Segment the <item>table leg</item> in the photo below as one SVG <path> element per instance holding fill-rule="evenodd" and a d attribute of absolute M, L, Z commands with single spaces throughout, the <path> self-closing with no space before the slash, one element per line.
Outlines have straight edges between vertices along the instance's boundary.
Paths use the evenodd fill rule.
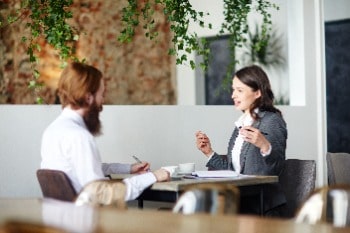
<path fill-rule="evenodd" d="M 264 187 L 262 185 L 260 188 L 260 215 L 263 216 L 264 214 L 264 189 L 263 191 Z"/>
<path fill-rule="evenodd" d="M 143 209 L 143 199 L 138 199 L 138 207 L 139 209 Z"/>

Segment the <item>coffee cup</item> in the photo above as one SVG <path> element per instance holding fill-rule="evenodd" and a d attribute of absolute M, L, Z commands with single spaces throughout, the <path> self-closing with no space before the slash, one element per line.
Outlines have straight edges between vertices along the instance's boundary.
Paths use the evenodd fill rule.
<path fill-rule="evenodd" d="M 178 166 L 165 166 L 160 168 L 163 168 L 161 169 L 167 170 L 170 174 L 170 176 L 176 176 L 178 172 Z"/>
<path fill-rule="evenodd" d="M 187 174 L 189 174 L 195 171 L 195 163 L 182 163 L 178 165 L 178 173 Z"/>

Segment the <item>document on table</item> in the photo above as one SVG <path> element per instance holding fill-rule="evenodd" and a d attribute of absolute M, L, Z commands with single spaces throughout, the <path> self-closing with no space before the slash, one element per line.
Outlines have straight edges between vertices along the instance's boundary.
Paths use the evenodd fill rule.
<path fill-rule="evenodd" d="M 224 178 L 237 177 L 238 175 L 239 174 L 234 171 L 228 170 L 214 170 L 210 171 L 198 171 L 192 172 L 191 176 L 194 178 Z M 189 176 L 188 178 L 190 178 Z"/>

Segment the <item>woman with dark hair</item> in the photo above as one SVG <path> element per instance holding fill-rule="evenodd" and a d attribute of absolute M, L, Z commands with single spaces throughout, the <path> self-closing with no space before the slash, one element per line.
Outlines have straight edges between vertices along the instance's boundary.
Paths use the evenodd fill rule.
<path fill-rule="evenodd" d="M 235 73 L 232 82 L 232 97 L 235 107 L 243 113 L 235 123 L 235 127 L 229 141 L 227 155 L 220 155 L 213 151 L 210 141 L 206 134 L 200 131 L 196 132 L 196 140 L 197 148 L 203 152 L 208 158 L 207 166 L 209 170 L 233 170 L 240 174 L 255 175 L 279 175 L 284 165 L 287 135 L 287 131 L 286 124 L 283 118 L 280 110 L 273 106 L 274 97 L 269 80 L 265 72 L 259 66 L 253 65 L 241 69 Z M 280 190 L 278 184 L 270 185 L 269 189 L 265 189 L 264 202 L 264 210 L 266 214 L 277 215 L 272 209 L 276 210 L 276 207 L 285 203 L 285 196 Z M 242 197 L 241 206 L 241 212 L 254 213 L 258 213 L 258 204 L 252 200 L 246 201 Z"/>

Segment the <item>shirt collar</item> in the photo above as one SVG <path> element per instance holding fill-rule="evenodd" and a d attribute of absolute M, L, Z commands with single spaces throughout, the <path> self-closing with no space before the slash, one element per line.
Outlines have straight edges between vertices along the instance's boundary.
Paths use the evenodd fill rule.
<path fill-rule="evenodd" d="M 239 117 L 239 118 L 235 123 L 236 127 L 239 128 L 245 126 L 250 126 L 252 125 L 254 121 L 252 117 L 249 113 L 245 114 L 244 112 L 244 114 Z M 259 109 L 257 108 L 253 111 L 257 114 L 259 113 Z"/>
<path fill-rule="evenodd" d="M 63 116 L 71 119 L 75 122 L 81 126 L 85 128 L 87 128 L 82 116 L 80 114 L 68 107 L 65 107 L 62 112 L 62 114 Z"/>

